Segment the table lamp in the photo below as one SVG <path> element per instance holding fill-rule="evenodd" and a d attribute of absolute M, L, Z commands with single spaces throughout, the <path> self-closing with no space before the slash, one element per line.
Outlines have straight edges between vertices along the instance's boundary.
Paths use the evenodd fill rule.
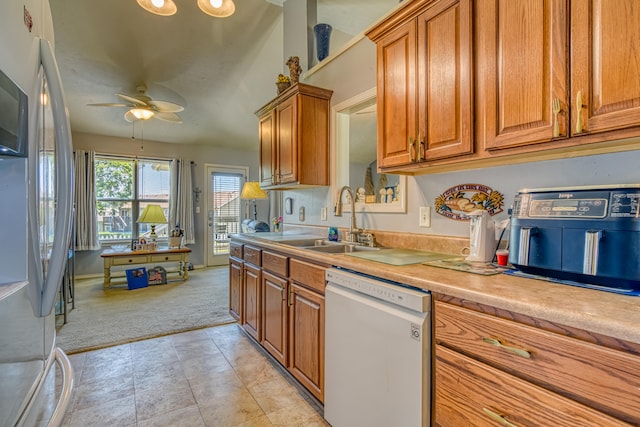
<path fill-rule="evenodd" d="M 267 199 L 267 192 L 261 189 L 259 182 L 245 182 L 241 192 L 241 199 L 246 200 L 250 200 L 253 204 L 253 212 L 254 220 L 257 220 L 257 210 L 255 200 L 258 199 Z"/>
<path fill-rule="evenodd" d="M 137 221 L 137 223 L 149 223 L 151 228 L 150 237 L 151 241 L 155 242 L 157 237 L 155 231 L 155 225 L 159 223 L 167 223 L 167 220 L 164 214 L 161 206 L 152 204 L 148 204 L 145 208 L 140 216 Z"/>

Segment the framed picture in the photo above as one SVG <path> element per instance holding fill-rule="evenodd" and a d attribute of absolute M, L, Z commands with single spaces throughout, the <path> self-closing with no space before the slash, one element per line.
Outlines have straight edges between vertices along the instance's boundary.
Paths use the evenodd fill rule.
<path fill-rule="evenodd" d="M 148 270 L 148 284 L 150 285 L 167 284 L 166 270 L 160 266 L 155 267 Z"/>
<path fill-rule="evenodd" d="M 132 239 L 131 244 L 131 249 L 132 251 L 136 251 L 138 246 L 138 239 Z"/>

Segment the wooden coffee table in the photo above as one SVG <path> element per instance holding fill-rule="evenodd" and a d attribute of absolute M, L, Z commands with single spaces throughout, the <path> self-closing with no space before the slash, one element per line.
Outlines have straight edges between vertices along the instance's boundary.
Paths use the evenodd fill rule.
<path fill-rule="evenodd" d="M 187 248 L 158 248 L 157 250 L 151 251 L 132 251 L 128 249 L 123 251 L 116 251 L 112 249 L 108 249 L 102 252 L 101 256 L 104 263 L 104 288 L 109 288 L 111 285 L 111 266 L 131 266 L 172 262 L 179 262 L 179 273 L 183 281 L 188 280 L 188 266 L 191 249 Z"/>

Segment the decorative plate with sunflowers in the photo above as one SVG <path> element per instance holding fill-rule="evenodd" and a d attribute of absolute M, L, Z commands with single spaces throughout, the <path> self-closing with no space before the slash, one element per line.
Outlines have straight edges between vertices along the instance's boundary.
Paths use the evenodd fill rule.
<path fill-rule="evenodd" d="M 475 210 L 485 210 L 492 216 L 497 214 L 503 211 L 504 199 L 504 195 L 496 191 L 485 185 L 479 184 L 460 184 L 448 189 L 435 199 L 435 208 L 437 213 L 451 219 L 461 221 L 468 221 L 469 217 L 466 214 Z"/>

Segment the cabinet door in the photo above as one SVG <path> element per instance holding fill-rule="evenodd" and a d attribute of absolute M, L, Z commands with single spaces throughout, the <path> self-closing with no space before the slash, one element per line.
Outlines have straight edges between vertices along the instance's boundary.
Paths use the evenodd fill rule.
<path fill-rule="evenodd" d="M 308 290 L 291 282 L 290 289 L 289 338 L 290 342 L 289 361 L 289 370 L 318 400 L 323 401 L 324 383 L 324 296 Z"/>
<path fill-rule="evenodd" d="M 276 107 L 278 135 L 277 154 L 277 162 L 276 183 L 281 184 L 297 182 L 298 172 L 297 167 L 298 151 L 297 142 L 298 138 L 297 131 L 297 96 L 293 96 L 284 101 Z"/>
<path fill-rule="evenodd" d="M 242 325 L 247 332 L 257 340 L 261 341 L 261 334 L 260 301 L 261 269 L 250 264 L 246 263 L 244 270 L 244 311 L 244 321 Z"/>
<path fill-rule="evenodd" d="M 471 0 L 450 0 L 439 2 L 418 17 L 418 90 L 420 141 L 418 156 L 427 160 L 451 157 L 473 152 L 472 135 L 473 120 L 472 71 L 472 25 Z"/>
<path fill-rule="evenodd" d="M 487 150 L 509 148 L 550 141 L 554 138 L 554 98 L 561 110 L 558 114 L 558 136 L 568 137 L 567 114 L 569 110 L 567 79 L 568 56 L 567 51 L 568 22 L 566 0 L 483 0 L 478 2 L 476 10 L 477 110 L 476 120 L 478 145 Z M 588 26 L 579 30 L 589 33 Z"/>
<path fill-rule="evenodd" d="M 263 272 L 262 283 L 262 345 L 282 364 L 286 367 L 287 359 L 287 284 L 287 280 L 274 275 L 267 272 Z"/>
<path fill-rule="evenodd" d="M 235 259 L 231 257 L 229 260 L 229 314 L 241 324 L 243 323 L 242 313 L 243 315 L 242 304 L 243 300 L 242 296 L 243 286 L 243 262 Z"/>
<path fill-rule="evenodd" d="M 637 0 L 571 0 L 571 97 L 574 104 L 571 129 L 575 134 L 592 133 L 640 125 L 640 8 Z M 578 92 L 580 92 L 583 108 L 579 109 L 577 104 Z M 580 117 L 582 130 L 577 129 Z"/>
<path fill-rule="evenodd" d="M 436 345 L 434 422 L 436 426 L 559 426 L 610 427 L 628 425 L 595 410 L 541 388 L 439 345 Z"/>
<path fill-rule="evenodd" d="M 275 184 L 275 161 L 275 137 L 276 139 L 275 116 L 272 111 L 259 118 L 259 133 L 260 155 L 260 184 L 262 188 L 267 188 Z"/>
<path fill-rule="evenodd" d="M 416 21 L 412 20 L 392 31 L 377 41 L 377 80 L 378 114 L 377 128 L 378 142 L 378 166 L 382 168 L 410 164 L 417 159 L 417 142 L 418 138 L 416 90 Z"/>

